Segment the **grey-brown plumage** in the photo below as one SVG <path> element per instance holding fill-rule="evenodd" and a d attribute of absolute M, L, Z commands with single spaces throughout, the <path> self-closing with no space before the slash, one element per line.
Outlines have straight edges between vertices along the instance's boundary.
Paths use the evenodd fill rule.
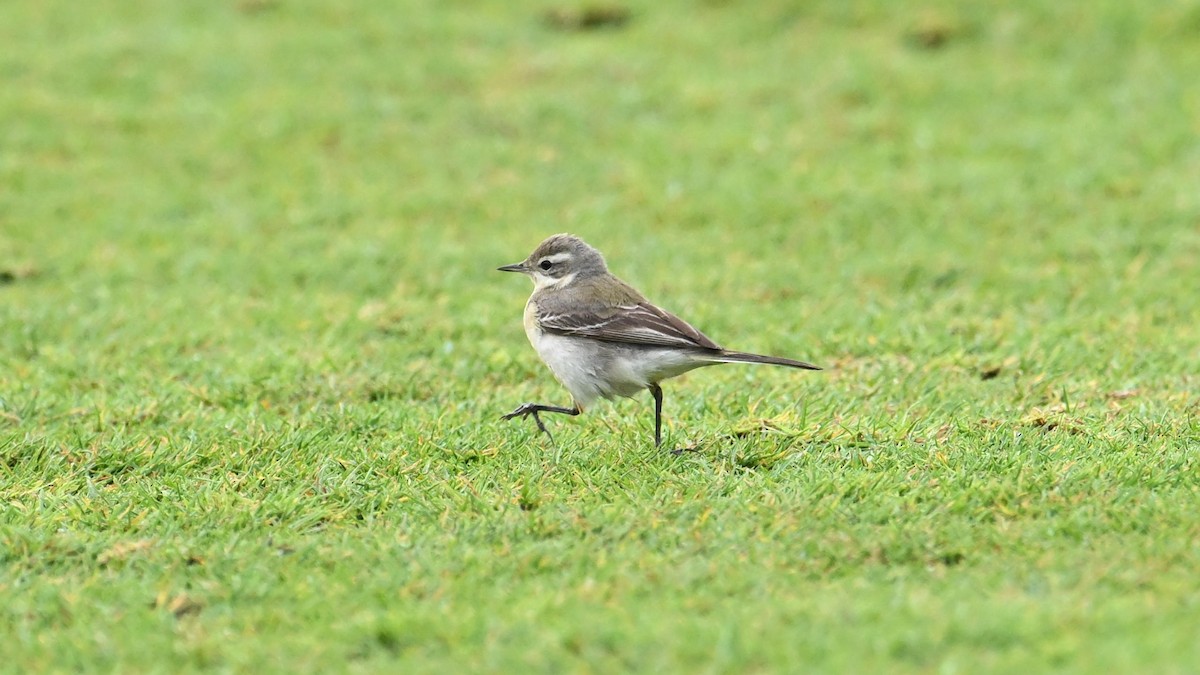
<path fill-rule="evenodd" d="M 719 363 L 759 363 L 819 371 L 818 366 L 791 359 L 727 350 L 678 317 L 650 303 L 638 291 L 609 273 L 602 254 L 575 236 L 560 233 L 544 240 L 524 262 L 499 267 L 501 271 L 521 272 L 531 277 L 536 287 L 527 304 L 524 325 L 530 341 L 558 379 L 571 392 L 575 405 L 571 408 L 526 403 L 503 418 L 532 415 L 540 430 L 549 435 L 537 412 L 557 412 L 576 416 L 598 398 L 628 397 L 647 388 L 656 401 L 655 444 L 661 445 L 661 381 L 696 368 Z"/>

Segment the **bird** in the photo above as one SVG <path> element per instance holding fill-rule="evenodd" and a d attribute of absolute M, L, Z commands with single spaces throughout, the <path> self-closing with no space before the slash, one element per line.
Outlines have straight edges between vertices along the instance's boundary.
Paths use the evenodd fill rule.
<path fill-rule="evenodd" d="M 727 363 L 765 364 L 820 371 L 821 367 L 803 361 L 726 349 L 680 318 L 647 300 L 641 293 L 609 272 L 604 255 L 577 236 L 563 233 L 545 238 L 523 262 L 500 266 L 497 271 L 520 273 L 530 277 L 535 287 L 525 306 L 523 323 L 527 337 L 542 360 L 572 396 L 571 407 L 527 402 L 501 417 L 504 421 L 531 415 L 539 430 L 555 441 L 538 413 L 578 416 L 600 398 L 631 397 L 648 389 L 655 403 L 654 442 L 657 449 L 662 443 L 663 381 L 701 367 Z"/>

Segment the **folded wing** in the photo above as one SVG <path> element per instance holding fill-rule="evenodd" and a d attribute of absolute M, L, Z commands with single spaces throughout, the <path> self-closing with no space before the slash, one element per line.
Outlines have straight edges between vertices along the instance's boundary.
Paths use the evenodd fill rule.
<path fill-rule="evenodd" d="M 708 350 L 722 350 L 719 346 L 699 331 L 681 319 L 651 304 L 643 302 L 595 311 L 591 310 L 546 315 L 539 317 L 538 322 L 543 329 L 551 333 L 584 337 L 599 340 L 649 346 L 678 347 Z"/>

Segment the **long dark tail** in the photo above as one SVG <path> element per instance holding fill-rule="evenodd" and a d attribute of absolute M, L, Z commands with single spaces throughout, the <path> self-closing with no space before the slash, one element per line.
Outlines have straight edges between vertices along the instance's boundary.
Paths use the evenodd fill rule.
<path fill-rule="evenodd" d="M 717 363 L 750 363 L 776 365 L 811 370 L 823 370 L 818 366 L 805 362 L 779 357 L 724 350 L 711 356 L 711 361 Z"/>

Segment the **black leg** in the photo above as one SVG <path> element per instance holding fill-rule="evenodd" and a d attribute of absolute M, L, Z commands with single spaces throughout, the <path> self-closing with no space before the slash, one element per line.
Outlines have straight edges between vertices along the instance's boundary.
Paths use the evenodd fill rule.
<path fill-rule="evenodd" d="M 533 417 L 540 431 L 546 434 L 553 444 L 553 437 L 541 420 L 538 414 L 540 412 L 550 412 L 564 414 L 574 416 L 578 415 L 582 412 L 578 406 L 571 408 L 545 405 L 533 403 L 524 403 L 512 412 L 502 416 L 502 419 L 509 420 L 519 417 L 530 415 Z"/>
<path fill-rule="evenodd" d="M 661 447 L 661 418 L 663 398 L 663 393 L 661 387 L 656 383 L 651 383 L 648 387 L 655 401 L 655 444 L 656 448 Z"/>

